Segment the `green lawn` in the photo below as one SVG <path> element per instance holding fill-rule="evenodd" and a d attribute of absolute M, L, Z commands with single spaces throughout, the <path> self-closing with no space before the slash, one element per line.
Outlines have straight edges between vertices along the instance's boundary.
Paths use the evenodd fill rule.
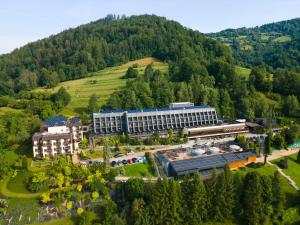
<path fill-rule="evenodd" d="M 268 164 L 264 165 L 256 164 L 254 164 L 246 167 L 242 167 L 235 171 L 235 173 L 240 173 L 244 175 L 245 175 L 249 172 L 253 172 L 255 171 L 263 175 L 269 176 L 273 176 L 276 171 L 276 168 Z"/>
<path fill-rule="evenodd" d="M 271 41 L 275 42 L 287 42 L 291 40 L 291 37 L 287 35 L 285 36 L 281 36 L 276 38 Z"/>
<path fill-rule="evenodd" d="M 52 165 L 52 161 L 50 160 L 33 160 L 29 159 L 28 171 L 33 172 L 35 172 L 46 171 L 49 166 Z"/>
<path fill-rule="evenodd" d="M 29 199 L 36 198 L 40 196 L 40 193 L 22 193 L 13 191 L 8 188 L 8 185 L 10 181 L 10 177 L 7 177 L 0 181 L 0 194 L 1 194 L 7 197 L 14 198 L 18 198 Z M 16 189 L 21 189 L 20 187 Z"/>
<path fill-rule="evenodd" d="M 237 74 L 242 75 L 240 76 L 244 77 L 247 81 L 251 72 L 251 69 L 250 69 L 243 67 L 239 66 L 235 66 L 235 70 Z"/>
<path fill-rule="evenodd" d="M 297 184 L 298 187 L 300 187 L 300 163 L 297 163 L 296 158 L 297 160 L 297 153 L 289 156 L 287 157 L 289 158 L 288 165 L 288 169 L 283 169 L 283 172 L 287 175 L 291 177 Z M 277 164 L 278 165 L 280 161 L 283 158 L 272 161 L 272 162 Z"/>
<path fill-rule="evenodd" d="M 20 172 L 18 172 L 18 174 L 13 178 L 9 180 L 7 186 L 8 190 L 12 191 L 13 192 L 20 193 L 24 193 L 26 194 L 31 193 L 27 190 L 26 185 L 26 181 L 29 175 L 29 173 L 24 171 Z"/>
<path fill-rule="evenodd" d="M 147 163 L 135 163 L 137 164 L 128 165 L 121 167 L 115 169 L 119 170 L 123 170 L 121 169 L 124 168 L 124 172 L 126 172 L 122 175 L 130 177 L 151 177 L 155 176 L 153 170 L 149 164 Z"/>
<path fill-rule="evenodd" d="M 72 98 L 70 104 L 63 110 L 62 114 L 67 115 L 77 115 L 87 109 L 89 97 L 93 94 L 97 94 L 99 100 L 98 102 L 100 106 L 103 105 L 113 92 L 114 92 L 125 86 L 126 82 L 126 79 L 120 79 L 126 72 L 128 67 L 132 66 L 134 63 L 139 65 L 138 69 L 140 74 L 142 74 L 146 66 L 147 65 L 152 63 L 155 69 L 159 69 L 164 72 L 166 72 L 168 68 L 167 64 L 159 61 L 153 58 L 143 58 L 145 59 L 136 60 L 119 66 L 107 68 L 103 70 L 97 72 L 91 73 L 89 77 L 81 79 L 63 82 L 59 84 L 53 89 L 49 89 L 39 88 L 33 91 L 45 91 L 56 92 L 60 87 L 64 87 L 70 94 Z"/>
<path fill-rule="evenodd" d="M 237 170 L 233 172 L 235 173 L 239 173 L 245 175 L 249 172 L 253 172 L 255 171 L 263 175 L 269 176 L 273 176 L 276 171 L 276 169 L 275 167 L 268 164 L 264 165 L 260 164 L 257 163 L 246 167 L 240 168 Z M 292 205 L 296 204 L 297 194 L 298 194 L 296 190 L 291 186 L 286 178 L 282 177 L 283 185 L 283 190 L 284 190 L 286 194 L 287 200 L 288 205 Z"/>
<path fill-rule="evenodd" d="M 91 150 L 86 150 L 88 151 L 84 151 L 86 157 L 90 159 L 100 158 L 103 157 L 103 151 L 101 150 L 93 150 L 95 151 Z"/>

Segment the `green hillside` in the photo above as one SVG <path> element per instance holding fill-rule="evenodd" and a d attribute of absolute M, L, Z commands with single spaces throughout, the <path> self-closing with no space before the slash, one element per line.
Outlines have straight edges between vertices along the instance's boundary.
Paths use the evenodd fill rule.
<path fill-rule="evenodd" d="M 26 45 L 8 54 L 0 56 L 0 95 L 10 95 L 26 90 L 31 90 L 37 87 L 53 87 L 60 82 L 87 77 L 91 72 L 95 72 L 109 67 L 118 66 L 129 61 L 149 57 L 154 57 L 162 61 L 171 61 L 176 62 L 186 57 L 189 57 L 199 61 L 203 65 L 207 66 L 214 60 L 222 57 L 226 62 L 231 61 L 232 57 L 228 48 L 218 42 L 206 37 L 202 33 L 185 28 L 177 22 L 165 19 L 167 18 L 152 15 L 142 15 L 116 19 L 118 18 L 107 17 L 78 27 L 70 29 L 49 37 Z"/>
<path fill-rule="evenodd" d="M 119 66 L 111 67 L 89 74 L 89 77 L 81 79 L 63 82 L 59 84 L 54 88 L 50 89 L 40 88 L 35 89 L 34 92 L 41 92 L 47 91 L 52 93 L 56 92 L 60 87 L 64 87 L 68 91 L 71 96 L 71 101 L 68 106 L 63 109 L 62 114 L 69 115 L 77 115 L 82 112 L 87 110 L 89 98 L 92 94 L 96 94 L 98 98 L 98 102 L 100 106 L 104 104 L 111 94 L 125 86 L 126 79 L 120 79 L 125 74 L 127 69 L 134 64 L 139 64 L 138 69 L 140 74 L 144 72 L 146 65 L 152 64 L 155 69 L 159 69 L 163 72 L 167 72 L 168 67 L 167 64 L 161 62 L 153 58 L 147 58 L 141 59 L 139 60 L 131 61 L 125 64 Z"/>
<path fill-rule="evenodd" d="M 209 34 L 208 35 L 213 38 L 224 43 L 232 48 L 235 58 L 238 64 L 246 66 L 256 66 L 265 64 L 275 69 L 278 68 L 285 68 L 300 72 L 300 18 L 290 20 L 278 22 L 250 28 L 228 29 L 220 32 Z"/>

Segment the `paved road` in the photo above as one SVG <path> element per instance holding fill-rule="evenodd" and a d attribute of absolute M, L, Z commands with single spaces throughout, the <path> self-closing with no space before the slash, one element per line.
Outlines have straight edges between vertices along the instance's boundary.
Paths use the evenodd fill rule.
<path fill-rule="evenodd" d="M 286 156 L 288 156 L 296 153 L 300 150 L 296 149 L 291 149 L 287 150 L 286 149 L 282 150 L 274 151 L 273 150 L 272 155 L 268 156 L 267 160 L 270 161 Z M 263 156 L 258 158 L 257 158 L 256 162 L 261 162 L 263 163 L 264 162 L 264 158 Z"/>

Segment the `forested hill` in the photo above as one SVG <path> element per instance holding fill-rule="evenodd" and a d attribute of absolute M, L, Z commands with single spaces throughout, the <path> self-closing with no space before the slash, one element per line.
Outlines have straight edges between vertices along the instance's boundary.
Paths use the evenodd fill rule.
<path fill-rule="evenodd" d="M 207 38 L 199 32 L 190 30 L 185 28 L 176 22 L 167 20 L 165 18 L 151 15 L 143 15 L 118 19 L 112 16 L 72 29 L 67 30 L 53 36 L 28 44 L 21 48 L 13 51 L 12 53 L 0 56 L 0 96 L 10 94 L 23 90 L 29 90 L 39 86 L 46 86 L 51 87 L 62 81 L 80 78 L 86 76 L 88 72 L 97 71 L 106 67 L 121 64 L 130 60 L 137 59 L 147 56 L 152 56 L 162 60 L 177 62 L 187 57 L 194 60 L 198 63 L 208 67 L 213 60 L 219 58 L 226 62 L 230 62 L 232 59 L 230 49 L 214 40 Z"/>
<path fill-rule="evenodd" d="M 267 24 L 262 26 L 251 28 L 228 29 L 217 33 L 207 34 L 210 36 L 232 47 L 234 56 L 239 65 L 250 66 L 266 65 L 271 67 L 269 69 L 284 68 L 300 72 L 300 18 L 290 20 Z"/>

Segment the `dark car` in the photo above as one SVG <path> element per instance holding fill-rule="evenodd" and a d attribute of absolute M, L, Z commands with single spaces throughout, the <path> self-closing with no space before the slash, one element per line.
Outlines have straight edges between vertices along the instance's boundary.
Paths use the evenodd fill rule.
<path fill-rule="evenodd" d="M 128 164 L 127 160 L 123 159 L 125 160 L 122 160 L 122 163 L 125 164 L 123 165 Z"/>
<path fill-rule="evenodd" d="M 124 154 L 120 153 L 118 153 L 113 156 L 116 158 L 118 158 L 124 156 Z"/>
<path fill-rule="evenodd" d="M 138 158 L 132 158 L 132 163 L 136 163 L 137 159 Z"/>
<path fill-rule="evenodd" d="M 112 161 L 111 164 L 112 167 L 116 166 L 117 162 L 116 164 L 116 161 Z"/>

